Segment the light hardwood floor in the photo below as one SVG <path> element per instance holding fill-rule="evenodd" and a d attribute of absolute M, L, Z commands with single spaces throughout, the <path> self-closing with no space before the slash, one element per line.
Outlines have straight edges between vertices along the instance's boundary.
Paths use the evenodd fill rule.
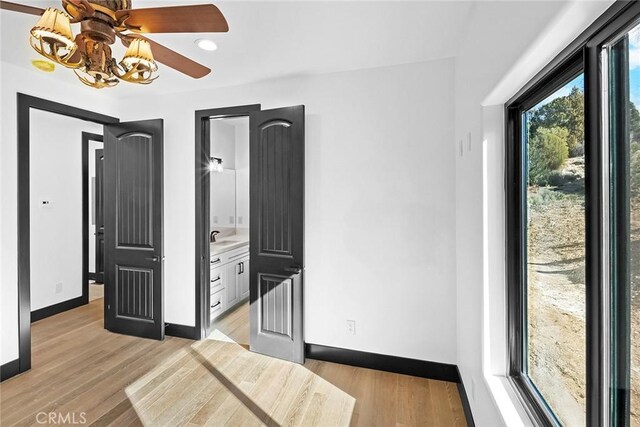
<path fill-rule="evenodd" d="M 104 286 L 101 284 L 96 284 L 95 282 L 91 282 L 89 286 L 89 301 L 92 301 L 96 299 L 100 299 L 104 297 Z"/>
<path fill-rule="evenodd" d="M 459 426 L 466 425 L 459 395 L 455 384 L 324 362 L 309 360 L 302 366 L 249 352 L 245 347 L 248 342 L 248 305 L 244 304 L 215 324 L 211 338 L 198 342 L 168 336 L 161 342 L 113 334 L 103 329 L 102 298 L 81 307 L 32 324 L 32 370 L 0 384 L 0 422 L 2 426 L 35 425 L 47 415 L 74 417 L 88 425 L 142 425 L 155 426 L 206 425 L 264 425 L 339 426 L 343 425 L 378 426 L 406 425 Z"/>

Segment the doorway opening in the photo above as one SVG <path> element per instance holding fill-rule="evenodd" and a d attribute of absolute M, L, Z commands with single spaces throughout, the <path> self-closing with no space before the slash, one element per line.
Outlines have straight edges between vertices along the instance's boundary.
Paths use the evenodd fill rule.
<path fill-rule="evenodd" d="M 246 302 L 249 292 L 249 120 L 251 112 L 260 111 L 261 106 L 257 104 L 244 106 L 196 111 L 196 165 L 196 316 L 195 339 L 205 339 L 212 331 L 212 322 L 237 308 L 241 311 L 245 303 L 247 314 L 240 322 L 241 331 L 245 325 L 248 334 L 248 306 Z M 244 341 L 248 346 L 248 335 Z"/>
<path fill-rule="evenodd" d="M 52 310 L 64 311 L 89 303 L 89 144 L 85 142 L 104 134 L 104 152 L 103 208 L 105 228 L 104 279 L 106 291 L 99 311 L 106 329 L 112 332 L 156 339 L 164 339 L 163 291 L 163 120 L 150 120 L 122 123 L 116 118 L 18 93 L 17 167 L 18 171 L 18 356 L 16 375 L 31 369 L 32 331 L 31 321 L 50 316 Z M 42 113 L 76 124 L 45 124 L 38 134 L 30 124 L 42 121 Z M 74 144 L 87 129 L 98 136 L 83 135 L 83 144 Z M 76 129 L 72 134 L 58 135 L 70 129 Z M 33 290 L 44 286 L 45 290 L 36 294 Z M 65 149 L 74 146 L 75 153 Z M 73 248 L 64 247 L 71 241 Z M 63 280 L 53 277 L 59 273 Z M 57 144 L 48 144 L 53 138 Z M 59 257 L 62 263 L 53 262 Z"/>
<path fill-rule="evenodd" d="M 303 301 L 304 251 L 304 216 L 305 110 L 303 105 L 261 111 L 260 105 L 196 111 L 196 339 L 208 338 L 213 322 L 238 304 L 241 310 L 232 312 L 238 318 L 236 334 L 246 344 L 246 319 L 249 323 L 248 342 L 251 351 L 299 363 L 304 363 Z M 248 144 L 248 162 L 233 151 L 246 150 Z M 225 157 L 227 163 L 240 169 L 225 173 Z M 248 178 L 248 196 L 245 200 L 247 185 L 241 183 Z M 249 302 L 243 305 L 248 291 Z"/>
<path fill-rule="evenodd" d="M 87 275 L 89 282 L 89 302 L 104 297 L 104 193 L 103 189 L 104 173 L 104 144 L 102 135 L 83 132 L 82 136 L 83 146 L 87 144 L 88 158 L 87 166 L 88 172 L 88 189 L 89 193 L 88 202 L 88 233 L 89 239 L 87 251 L 88 255 L 88 267 Z"/>
<path fill-rule="evenodd" d="M 250 241 L 249 196 L 249 116 L 237 116 L 235 117 L 215 117 L 210 119 L 210 161 L 209 165 L 210 187 L 209 229 L 210 255 L 210 283 L 209 287 L 210 303 L 210 318 L 212 334 L 221 334 L 246 347 L 249 347 L 249 282 L 250 264 L 249 245 Z M 223 321 L 219 320 L 228 317 L 233 317 L 233 322 Z"/>
<path fill-rule="evenodd" d="M 31 113 L 30 134 L 31 147 L 29 165 L 33 172 L 30 183 L 30 268 L 31 322 L 35 322 L 62 312 L 88 303 L 93 290 L 87 268 L 91 269 L 91 226 L 85 229 L 91 218 L 84 218 L 91 209 L 91 168 L 96 144 L 101 144 L 102 135 L 86 131 L 102 132 L 101 125 L 54 113 L 36 110 Z"/>
<path fill-rule="evenodd" d="M 103 125 L 118 123 L 118 119 L 58 103 L 18 93 L 18 301 L 19 351 L 18 374 L 31 369 L 31 322 L 88 302 L 88 244 L 89 240 L 88 213 L 88 146 L 82 138 L 82 131 L 100 132 Z M 60 269 L 59 263 L 69 265 Z M 68 166 L 62 161 L 69 161 Z M 37 127 L 33 124 L 43 124 Z"/>

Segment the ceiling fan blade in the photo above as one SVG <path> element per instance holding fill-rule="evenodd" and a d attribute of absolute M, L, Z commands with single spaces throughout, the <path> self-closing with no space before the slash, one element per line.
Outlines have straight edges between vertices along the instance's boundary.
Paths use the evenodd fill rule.
<path fill-rule="evenodd" d="M 226 32 L 230 29 L 224 16 L 217 7 L 211 4 L 202 5 L 165 7 L 125 10 L 116 11 L 116 18 L 129 29 L 136 32 L 149 33 L 182 33 L 205 32 Z"/>
<path fill-rule="evenodd" d="M 154 60 L 196 79 L 202 78 L 210 73 L 211 69 L 200 64 L 168 48 L 145 37 L 136 34 L 136 35 L 132 37 L 144 39 L 150 43 L 154 59 Z"/>
<path fill-rule="evenodd" d="M 35 15 L 41 15 L 44 13 L 44 9 L 39 8 L 30 6 L 13 3 L 4 1 L 0 1 L 0 9 Z"/>

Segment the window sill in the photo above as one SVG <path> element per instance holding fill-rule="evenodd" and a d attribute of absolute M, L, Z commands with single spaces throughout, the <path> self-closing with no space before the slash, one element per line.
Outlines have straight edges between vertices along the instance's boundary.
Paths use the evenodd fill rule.
<path fill-rule="evenodd" d="M 499 411 L 505 425 L 516 427 L 534 427 L 534 423 L 528 414 L 522 402 L 518 392 L 513 384 L 506 376 L 492 375 L 485 375 L 485 379 L 490 392 Z"/>

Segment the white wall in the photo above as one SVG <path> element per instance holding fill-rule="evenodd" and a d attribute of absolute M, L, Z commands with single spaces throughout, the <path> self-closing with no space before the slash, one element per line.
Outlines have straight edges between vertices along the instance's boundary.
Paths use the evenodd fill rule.
<path fill-rule="evenodd" d="M 82 159 L 82 131 L 97 133 L 102 132 L 102 126 L 77 119 L 34 109 L 31 113 L 30 136 L 30 170 L 34 172 L 30 176 L 30 192 L 31 310 L 35 310 L 74 298 L 82 295 Z"/>
<path fill-rule="evenodd" d="M 0 260 L 0 297 L 1 307 L 0 314 L 2 331 L 0 339 L 0 361 L 3 364 L 18 358 L 17 254 L 17 108 L 16 93 L 19 92 L 40 97 L 106 114 L 117 115 L 116 101 L 110 98 L 102 92 L 95 91 L 80 84 L 68 85 L 46 74 L 17 67 L 0 61 L 1 76 L 0 85 L 0 103 L 2 108 L 0 150 L 0 213 L 2 220 L 0 227 L 0 248 L 2 256 Z M 63 69 L 55 72 L 69 72 Z"/>
<path fill-rule="evenodd" d="M 476 424 L 483 426 L 531 424 L 505 378 L 507 370 L 506 351 L 506 336 L 504 240 L 504 103 L 603 12 L 611 2 L 592 2 L 571 1 L 567 2 L 477 2 L 468 26 L 468 36 L 456 60 L 455 92 L 456 197 L 457 325 L 458 364 L 468 393 Z"/>
<path fill-rule="evenodd" d="M 314 343 L 451 363 L 456 361 L 455 294 L 455 161 L 450 142 L 453 138 L 453 60 L 442 60 L 411 65 L 286 79 L 199 92 L 135 99 L 150 108 L 142 112 L 124 102 L 121 116 L 126 119 L 163 117 L 165 121 L 165 314 L 167 322 L 194 326 L 194 177 L 194 149 L 185 149 L 194 138 L 193 110 L 258 103 L 265 109 L 302 104 L 306 105 L 305 341 Z M 356 336 L 346 334 L 346 319 L 357 321 Z"/>

